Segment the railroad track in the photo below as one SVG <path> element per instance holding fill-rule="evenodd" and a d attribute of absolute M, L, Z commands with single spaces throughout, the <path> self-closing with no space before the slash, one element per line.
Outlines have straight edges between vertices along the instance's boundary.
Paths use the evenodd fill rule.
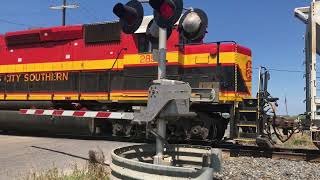
<path fill-rule="evenodd" d="M 224 154 L 231 157 L 239 157 L 243 156 L 252 157 L 262 157 L 276 159 L 283 159 L 299 161 L 307 161 L 311 162 L 320 163 L 320 150 L 297 149 L 279 148 L 267 148 L 250 145 L 240 145 L 229 143 L 224 143 L 220 144 L 216 144 L 212 146 L 221 149 Z M 30 136 L 46 137 L 57 138 L 71 139 L 94 140 L 119 141 L 123 142 L 144 143 L 155 143 L 151 140 L 146 140 L 130 139 L 122 137 L 102 136 L 75 135 L 68 135 L 64 134 L 58 135 L 47 135 L 49 134 L 43 135 L 12 133 L 6 133 L 0 132 L 0 134 Z M 200 145 L 209 146 L 209 142 L 194 141 L 192 142 L 182 142 L 184 143 L 195 144 Z M 173 141 L 172 143 L 178 143 Z"/>
<path fill-rule="evenodd" d="M 243 156 L 252 157 L 256 157 L 254 158 L 260 157 L 276 159 L 284 159 L 298 161 L 305 161 L 317 163 L 320 163 L 320 150 L 302 149 L 277 148 L 266 148 L 254 146 L 235 145 L 233 144 L 221 144 L 215 147 L 222 149 L 222 152 L 227 155 L 231 157 L 239 157 Z"/>

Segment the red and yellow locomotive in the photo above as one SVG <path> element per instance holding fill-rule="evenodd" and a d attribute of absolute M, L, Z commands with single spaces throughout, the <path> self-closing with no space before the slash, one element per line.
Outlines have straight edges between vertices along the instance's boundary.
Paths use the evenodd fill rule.
<path fill-rule="evenodd" d="M 93 24 L 35 29 L 8 33 L 0 36 L 0 80 L 0 100 L 4 102 L 20 104 L 19 108 L 39 107 L 41 103 L 47 102 L 54 108 L 71 108 L 75 103 L 78 108 L 93 110 L 133 111 L 134 106 L 145 104 L 148 96 L 147 91 L 152 82 L 157 76 L 157 63 L 153 60 L 151 50 L 158 46 L 148 36 L 144 25 L 134 34 L 126 34 L 122 32 L 119 22 L 108 22 L 110 23 Z M 168 41 L 167 50 L 167 78 L 188 82 L 193 89 L 192 98 L 194 102 L 191 108 L 200 113 L 199 117 L 186 123 L 186 120 L 176 122 L 176 124 L 171 124 L 169 130 L 180 131 L 171 134 L 183 134 L 189 138 L 201 136 L 202 139 L 206 139 L 215 131 L 214 139 L 219 134 L 219 140 L 223 135 L 230 117 L 223 118 L 223 113 L 229 113 L 234 109 L 234 105 L 246 98 L 251 97 L 251 50 L 234 42 L 182 44 L 180 32 L 175 26 Z M 210 89 L 211 96 L 206 98 L 196 91 L 200 89 Z M 148 24 L 153 17 L 144 17 L 144 24 Z M 125 125 L 113 123 L 118 128 Z M 124 131 L 120 128 L 119 132 Z"/>

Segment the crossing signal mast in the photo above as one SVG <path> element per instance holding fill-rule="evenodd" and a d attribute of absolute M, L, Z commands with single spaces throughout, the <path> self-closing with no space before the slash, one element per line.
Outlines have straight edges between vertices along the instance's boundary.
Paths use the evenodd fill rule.
<path fill-rule="evenodd" d="M 208 24 L 208 19 L 206 14 L 200 9 L 188 9 L 181 18 L 183 11 L 183 0 L 154 0 L 144 1 L 132 0 L 125 4 L 119 3 L 114 6 L 113 10 L 114 14 L 120 18 L 120 22 L 123 32 L 129 34 L 133 34 L 140 26 L 143 20 L 144 14 L 142 3 L 148 3 L 153 9 L 154 18 L 148 26 L 147 33 L 151 34 L 152 38 L 158 38 L 159 49 L 153 51 L 153 57 L 158 63 L 158 80 L 154 81 L 154 85 L 150 87 L 149 91 L 156 91 L 161 93 L 160 89 L 169 92 L 163 99 L 167 98 L 166 96 L 171 96 L 171 101 L 165 102 L 169 104 L 165 111 L 170 111 L 171 115 L 173 111 L 175 116 L 191 115 L 193 113 L 189 111 L 189 103 L 188 94 L 191 94 L 191 89 L 188 84 L 180 81 L 168 80 L 166 78 L 166 51 L 167 39 L 170 35 L 173 28 L 180 18 L 179 29 L 180 32 L 187 42 L 198 40 L 204 37 Z M 154 132 L 156 136 L 156 155 L 154 159 L 154 164 L 162 164 L 164 157 L 164 147 L 166 131 L 166 119 L 165 121 L 166 112 L 159 109 L 157 121 L 157 132 Z M 153 114 L 157 108 L 161 108 L 160 106 L 163 100 L 159 98 L 159 102 L 153 103 L 150 99 L 154 96 L 149 94 L 149 98 L 148 105 L 144 113 L 139 117 L 137 116 L 138 121 L 149 121 L 146 119 L 152 119 L 149 114 Z M 185 105 L 182 105 L 181 100 L 185 101 Z M 175 95 L 168 95 L 174 91 Z M 153 89 L 153 86 L 158 88 Z M 156 99 L 156 94 L 153 98 Z M 181 103 L 177 103 L 178 100 Z"/>

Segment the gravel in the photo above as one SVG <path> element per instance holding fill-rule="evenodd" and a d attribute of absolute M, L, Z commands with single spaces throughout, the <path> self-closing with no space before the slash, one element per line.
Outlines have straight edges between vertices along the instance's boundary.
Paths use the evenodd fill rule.
<path fill-rule="evenodd" d="M 222 172 L 215 174 L 216 179 L 231 179 L 240 180 L 244 179 L 248 180 L 263 179 L 277 179 L 282 180 L 286 179 L 295 180 L 304 179 L 302 180 L 309 179 L 320 179 L 320 164 L 315 163 L 311 163 L 303 161 L 276 160 L 263 158 L 238 157 L 240 158 L 231 158 L 224 160 Z"/>

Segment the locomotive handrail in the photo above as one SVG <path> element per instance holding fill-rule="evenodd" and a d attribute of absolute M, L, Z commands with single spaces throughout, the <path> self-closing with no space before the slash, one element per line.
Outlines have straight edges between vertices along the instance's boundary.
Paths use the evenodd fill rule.
<path fill-rule="evenodd" d="M 178 47 L 184 47 L 186 45 L 200 45 L 213 44 L 217 44 L 217 53 L 215 54 L 217 58 L 217 65 L 219 66 L 221 65 L 220 60 L 220 45 L 223 43 L 234 43 L 235 45 L 238 44 L 234 41 L 216 41 L 218 42 L 214 42 L 200 43 L 195 43 L 179 44 L 175 46 Z"/>
<path fill-rule="evenodd" d="M 232 43 L 237 44 L 237 42 L 235 41 L 217 41 L 213 42 L 208 42 L 202 43 L 204 42 L 198 43 L 186 43 L 176 44 L 175 47 L 178 47 L 188 45 L 201 45 L 205 44 L 203 45 L 210 44 L 215 44 L 228 43 Z"/>
<path fill-rule="evenodd" d="M 117 55 L 117 56 L 111 68 L 105 70 L 112 70 L 114 67 L 120 56 L 124 50 L 127 50 L 127 48 L 121 48 Z"/>
<path fill-rule="evenodd" d="M 108 93 L 108 99 L 110 99 L 111 83 L 111 71 L 109 70 L 112 70 L 117 62 L 118 62 L 118 60 L 123 51 L 127 51 L 128 48 L 121 48 L 117 55 L 116 59 L 115 59 L 113 64 L 111 68 L 105 70 L 108 71 L 108 85 L 107 89 Z"/>

